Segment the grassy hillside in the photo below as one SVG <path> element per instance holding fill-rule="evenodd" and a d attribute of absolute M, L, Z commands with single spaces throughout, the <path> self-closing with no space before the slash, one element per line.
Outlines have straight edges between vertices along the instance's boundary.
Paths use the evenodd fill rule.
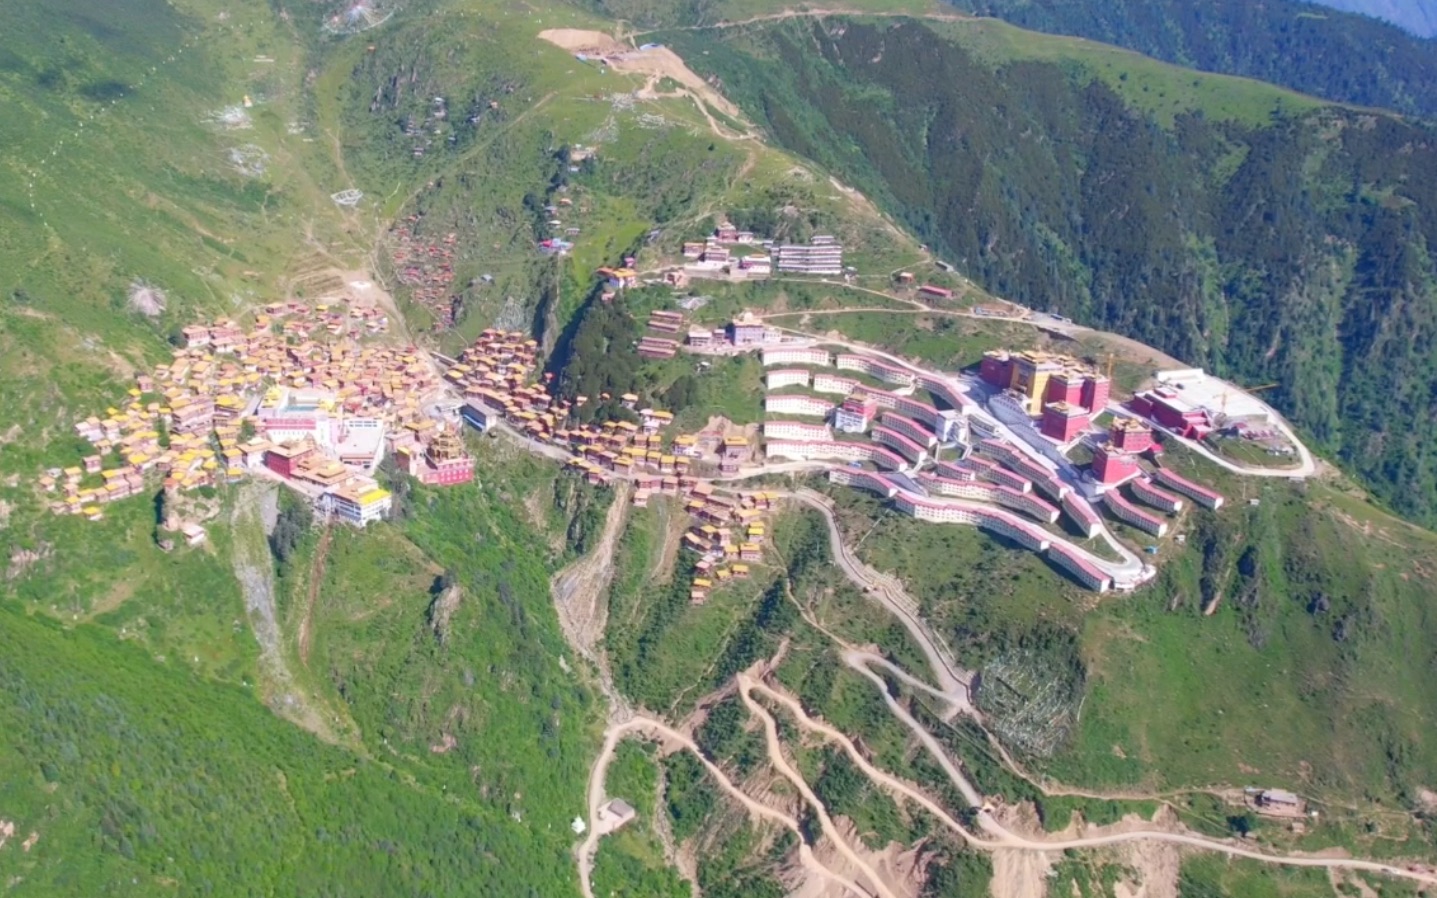
<path fill-rule="evenodd" d="M 27 853 L 12 843 L 0 858 L 0 869 L 16 894 L 203 895 L 229 891 L 239 879 L 255 894 L 291 893 L 385 895 L 420 890 L 428 894 L 472 894 L 475 888 L 514 889 L 522 881 L 546 895 L 569 888 L 570 870 L 558 855 L 542 850 L 533 823 L 520 823 L 492 803 L 455 789 L 456 781 L 417 780 L 404 762 L 367 754 L 361 757 L 319 742 L 252 702 L 246 692 L 191 675 L 178 663 L 164 663 L 93 625 L 65 631 L 8 603 L 0 607 L 0 734 L 5 818 L 39 839 Z"/>
<path fill-rule="evenodd" d="M 1426 426 L 1401 430 L 1370 401 L 1425 357 L 1426 146 L 1388 153 L 1410 125 L 1325 110 L 1286 90 L 1195 76 L 1120 52 L 1037 38 L 994 23 L 758 29 L 671 37 L 786 146 L 769 147 L 735 109 L 668 74 L 603 68 L 537 36 L 543 28 L 613 29 L 596 8 L 439 0 L 411 3 L 380 29 L 347 39 L 320 33 L 331 4 L 234 9 L 217 1 L 61 3 L 11 10 L 0 38 L 0 442 L 0 599 L 0 815 L 20 833 L 0 854 L 0 874 L 17 894 L 222 894 L 239 880 L 254 894 L 573 894 L 572 830 L 603 723 L 588 671 L 561 638 L 548 578 L 594 543 L 610 497 L 499 440 L 476 441 L 478 483 L 438 492 L 397 479 L 395 519 L 360 531 L 303 529 L 281 558 L 265 554 L 263 489 L 225 487 L 198 497 L 214 510 L 207 545 L 164 552 L 155 543 L 153 494 L 110 505 L 101 523 L 49 515 L 31 483 L 38 469 L 78 459 L 70 422 L 116 401 L 138 368 L 163 358 L 175 327 L 287 296 L 310 300 L 362 275 L 385 281 L 419 341 L 450 349 L 494 323 L 543 336 L 562 391 L 636 390 L 695 424 L 718 412 L 741 422 L 759 417 L 755 360 L 643 363 L 627 347 L 650 310 L 673 303 L 667 289 L 636 290 L 612 304 L 597 302 L 593 269 L 632 253 L 650 271 L 725 214 L 780 237 L 836 233 L 874 288 L 903 266 L 929 275 L 933 261 L 876 209 L 828 177 L 840 173 L 997 289 L 1052 301 L 1242 375 L 1283 377 L 1289 408 L 1357 464 L 1363 450 L 1318 386 L 1344 383 L 1340 401 L 1372 415 L 1372 479 L 1421 498 Z M 1437 776 L 1428 746 L 1431 537 L 1384 518 L 1342 493 L 1281 486 L 1253 494 L 1263 503 L 1187 520 L 1187 547 L 1165 542 L 1162 588 L 1096 607 L 1039 560 L 966 530 L 915 527 L 845 494 L 845 520 L 875 565 L 902 573 L 966 661 L 1087 708 L 1050 741 L 1024 739 L 1043 708 L 1005 695 L 985 707 L 1026 765 L 1084 785 L 1151 788 L 1236 781 L 1247 769 L 1364 807 L 1315 837 L 1372 847 L 1368 802 L 1410 804 Z M 715 698 L 737 671 L 781 652 L 774 679 L 883 763 L 958 805 L 867 681 L 840 664 L 833 637 L 876 646 L 908 669 L 923 663 L 904 631 L 832 565 L 821 519 L 793 512 L 777 519 L 768 562 L 698 607 L 688 603 L 687 562 L 670 551 L 679 511 L 659 500 L 632 515 L 619 548 L 604 645 L 618 686 L 639 705 L 675 717 L 712 702 L 697 737 L 704 754 L 763 791 L 762 745 L 735 698 Z M 685 894 L 666 858 L 668 832 L 695 855 L 695 878 L 707 896 L 781 895 L 799 843 L 785 832 L 741 823 L 692 759 L 623 748 L 609 783 L 639 806 L 641 821 L 602 846 L 594 876 L 601 893 Z M 717 324 L 743 307 L 783 308 L 804 328 L 844 304 L 871 309 L 832 321 L 834 330 L 945 365 L 967 365 L 987 343 L 1032 340 L 1031 332 L 933 314 L 893 316 L 888 299 L 817 283 L 717 286 L 697 320 Z M 1231 249 L 1244 242 L 1279 257 L 1303 208 L 1277 205 L 1266 242 L 1214 226 L 1299 158 L 1334 242 L 1299 229 L 1301 266 L 1330 264 L 1333 288 L 1269 308 L 1255 300 L 1280 274 Z M 793 744 L 794 762 L 868 847 L 923 838 L 933 823 L 884 797 L 831 748 Z M 1052 829 L 1073 809 L 1107 820 L 1152 804 L 1045 795 L 998 764 L 970 727 L 944 725 L 907 696 L 988 789 L 1035 802 Z M 994 871 L 985 857 L 933 836 L 930 891 L 983 892 Z M 407 284 L 402 248 L 452 252 L 452 269 L 430 294 Z M 1408 316 L 1401 341 L 1350 309 L 1347 281 Z M 1317 309 L 1339 321 L 1350 354 L 1336 362 L 1300 340 Z M 1190 864 L 1192 888 L 1247 890 L 1264 874 Z M 684 15 L 759 15 L 765 3 L 745 0 Z M 260 645 L 252 622 L 272 603 L 279 641 Z M 535 244 L 560 233 L 575 240 L 572 255 L 550 260 Z M 1405 305 L 1382 291 L 1400 274 L 1412 283 Z M 1151 172 L 1152 182 L 1117 186 L 1113 172 Z M 329 199 L 346 187 L 366 194 L 352 210 Z M 1299 741 L 1260 727 L 1278 713 Z M 1219 594 L 1218 614 L 1201 618 L 1197 602 Z M 1114 253 L 1136 233 L 1147 255 Z M 1331 187 L 1359 165 L 1351 196 Z M 1295 750 L 1338 740 L 1329 758 Z M 1150 710 L 1151 683 L 1175 700 Z M 961 102 L 930 86 L 965 83 Z M 1268 705 L 1231 699 L 1257 688 Z"/>
<path fill-rule="evenodd" d="M 453 280 L 444 293 L 458 313 L 451 343 L 494 323 L 536 329 L 552 347 L 581 305 L 595 292 L 594 269 L 636 254 L 641 270 L 711 230 L 716 217 L 746 213 L 769 220 L 776 236 L 801 237 L 817 228 L 838 235 L 875 266 L 903 264 L 913 247 L 872 209 L 856 203 L 812 171 L 804 161 L 747 138 L 747 126 L 667 76 L 618 71 L 576 56 L 536 36 L 544 28 L 607 29 L 604 20 L 559 6 L 541 16 L 490 16 L 476 29 L 474 7 L 456 4 L 397 22 L 371 52 L 359 43 L 337 50 L 322 86 L 337 99 L 320 117 L 344 148 L 349 171 L 385 199 L 383 209 L 430 243 L 455 234 Z M 574 241 L 572 255 L 551 259 L 537 252 L 539 240 L 556 236 Z M 421 330 L 444 329 L 429 310 L 412 303 L 406 309 Z M 593 155 L 577 165 L 574 147 L 593 148 Z M 381 241 L 381 262 L 395 241 Z"/>
<path fill-rule="evenodd" d="M 1437 234 L 1437 141 L 1430 127 L 1389 116 L 1325 107 L 1265 85 L 1182 72 L 1139 57 L 986 23 L 824 20 L 669 35 L 702 71 L 715 75 L 783 145 L 810 156 L 869 193 L 992 292 L 1142 339 L 1184 360 L 1248 383 L 1281 383 L 1269 396 L 1321 447 L 1358 472 L 1382 498 L 1413 519 L 1431 521 L 1437 512 L 1431 385 L 1437 377 L 1437 273 L 1426 248 Z"/>
<path fill-rule="evenodd" d="M 1328 485 L 1243 484 L 1223 478 L 1214 466 L 1179 459 L 1195 478 L 1220 485 L 1234 503 L 1216 513 L 1190 509 L 1158 548 L 1162 572 L 1156 584 L 1133 597 L 1098 601 L 1075 587 L 1057 589 L 1041 561 L 959 527 L 939 527 L 877 514 L 874 500 L 845 490 L 837 494 L 866 560 L 877 567 L 902 571 L 911 591 L 947 632 L 960 657 L 993 684 L 979 695 L 993 729 L 1040 770 L 1063 782 L 1095 788 L 1165 791 L 1193 786 L 1239 786 L 1280 780 L 1342 808 L 1353 800 L 1412 808 L 1437 773 L 1437 759 L 1423 739 L 1434 698 L 1425 672 L 1432 662 L 1434 573 L 1426 561 L 1437 549 L 1433 535 L 1392 518 Z"/>
<path fill-rule="evenodd" d="M 362 257 L 346 230 L 361 213 L 340 214 L 327 195 L 346 186 L 315 132 L 303 88 L 308 59 L 297 28 L 260 7 L 229 11 L 207 0 L 173 3 L 143 1 L 112 8 L 76 2 L 15 6 L 0 37 L 0 98 L 6 109 L 0 131 L 7 150 L 0 169 L 0 432 L 6 446 L 0 466 L 7 475 L 33 471 L 47 444 L 64 437 L 70 419 L 114 402 L 137 363 L 158 361 L 168 334 L 202 314 L 231 313 L 281 294 L 304 268 L 357 264 Z M 141 288 L 153 288 L 150 301 L 133 301 Z"/>

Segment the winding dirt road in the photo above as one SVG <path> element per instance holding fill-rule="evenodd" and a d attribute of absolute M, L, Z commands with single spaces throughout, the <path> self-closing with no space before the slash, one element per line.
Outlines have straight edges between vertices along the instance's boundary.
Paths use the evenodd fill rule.
<path fill-rule="evenodd" d="M 806 488 L 781 494 L 799 501 L 818 511 L 827 523 L 832 556 L 845 575 L 869 597 L 875 599 L 892 613 L 907 629 L 924 654 L 938 682 L 938 687 L 926 686 L 927 690 L 949 702 L 955 711 L 977 716 L 976 708 L 971 703 L 970 689 L 973 673 L 958 666 L 952 653 L 921 617 L 917 600 L 908 594 L 896 578 L 879 572 L 862 562 L 844 544 L 829 499 Z M 905 675 L 905 679 L 915 683 L 914 679 Z"/>
<path fill-rule="evenodd" d="M 868 779 L 897 799 L 911 801 L 977 849 L 995 852 L 1055 852 L 1092 849 L 1145 841 L 1165 843 L 1274 865 L 1376 873 L 1437 887 L 1437 875 L 1371 860 L 1270 854 L 1229 840 L 1152 828 L 1073 838 L 1042 838 L 1011 831 L 995 817 L 981 793 L 939 741 L 889 692 L 886 682 L 872 669 L 879 666 L 909 685 L 973 714 L 965 681 L 944 661 L 945 654 L 922 620 L 881 588 L 885 578 L 858 562 L 842 542 L 829 508 L 820 497 L 792 495 L 820 510 L 829 523 L 835 558 L 850 579 L 889 608 L 914 635 L 944 688 L 932 686 L 872 652 L 846 647 L 841 654 L 842 662 L 875 684 L 891 713 L 906 726 L 969 804 L 978 832 L 964 824 L 916 786 L 872 764 L 845 733 L 808 715 L 797 700 L 747 672 L 736 675 L 737 690 L 748 711 L 762 723 L 770 765 L 794 786 L 815 815 L 824 835 L 868 885 L 847 878 L 821 863 L 805 843 L 799 848 L 803 868 L 838 884 L 852 894 L 874 898 L 899 898 L 884 878 L 843 835 L 816 794 L 784 754 L 776 719 L 756 695 L 782 708 L 805 730 L 839 746 Z M 585 898 L 594 898 L 590 879 L 599 842 L 604 834 L 598 822 L 607 770 L 619 741 L 632 736 L 655 738 L 693 753 L 727 794 L 739 802 L 751 816 L 774 821 L 801 835 L 797 821 L 792 816 L 763 803 L 744 792 L 700 752 L 691 737 L 658 719 L 638 713 L 608 727 L 603 747 L 591 770 L 588 791 L 589 832 L 576 851 Z M 1027 864 L 1020 887 L 1032 893 L 1042 893 L 1041 864 Z"/>
<path fill-rule="evenodd" d="M 989 851 L 1009 850 L 1047 852 L 1091 849 L 1143 841 L 1162 842 L 1280 866 L 1349 870 L 1376 873 L 1437 887 L 1437 875 L 1415 871 L 1393 864 L 1357 859 L 1270 854 L 1229 841 L 1151 828 L 1076 838 L 1043 839 L 1016 833 L 1004 827 L 986 807 L 976 803 L 975 818 L 983 835 L 976 834 L 915 786 L 872 765 L 844 733 L 807 715 L 795 699 L 741 673 L 738 678 L 740 694 L 749 710 L 763 723 L 767 750 L 774 768 L 795 785 L 821 822 L 825 834 L 845 858 L 855 863 L 875 887 L 871 890 L 826 868 L 803 844 L 799 857 L 805 868 L 834 881 L 858 896 L 893 895 L 880 876 L 837 831 L 821 802 L 783 755 L 775 717 L 754 698 L 755 692 L 784 708 L 804 729 L 838 745 L 870 780 L 895 796 L 911 801 L 977 849 Z M 801 835 L 796 819 L 751 797 L 731 781 L 722 770 L 705 758 L 689 736 L 656 719 L 641 715 L 608 728 L 602 750 L 592 769 L 589 785 L 589 832 L 577 853 L 581 859 L 581 881 L 586 898 L 594 898 L 589 878 L 593 857 L 603 833 L 598 830 L 598 809 L 603 804 L 606 770 L 620 741 L 634 736 L 658 739 L 693 753 L 723 790 L 740 803 L 751 816 L 774 821 Z M 969 800 L 982 799 L 933 737 L 908 715 L 905 721 Z M 583 857 L 590 859 L 586 870 Z"/>
<path fill-rule="evenodd" d="M 818 861 L 807 844 L 802 841 L 802 833 L 798 821 L 790 815 L 755 799 L 737 786 L 724 771 L 705 758 L 695 742 L 687 735 L 656 719 L 644 716 L 636 716 L 626 721 L 611 725 L 606 732 L 603 747 L 591 770 L 588 792 L 588 832 L 576 853 L 580 860 L 581 887 L 585 898 L 594 898 L 591 879 L 593 860 L 603 833 L 598 823 L 598 811 L 604 802 L 607 767 L 612 760 L 618 744 L 625 738 L 633 737 L 659 739 L 690 752 L 704 767 L 723 791 L 740 804 L 750 816 L 777 823 L 800 837 L 800 862 L 805 868 L 838 884 L 861 898 L 872 898 L 873 893 L 848 878 L 836 873 Z"/>

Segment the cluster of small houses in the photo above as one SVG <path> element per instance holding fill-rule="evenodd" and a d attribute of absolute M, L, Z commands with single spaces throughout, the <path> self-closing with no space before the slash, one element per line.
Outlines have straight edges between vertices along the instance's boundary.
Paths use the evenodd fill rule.
<path fill-rule="evenodd" d="M 786 339 L 778 329 L 767 326 L 759 319 L 748 313 L 743 313 L 721 328 L 691 327 L 684 333 L 683 346 L 695 353 L 720 353 L 750 349 L 761 346 L 781 343 Z M 681 343 L 675 338 L 685 331 L 685 318 L 681 313 L 669 310 L 656 310 L 651 312 L 646 327 L 660 336 L 648 333 L 641 337 L 637 349 L 639 355 L 646 358 L 659 359 L 672 358 L 679 351 Z"/>
<path fill-rule="evenodd" d="M 483 431 L 502 421 L 530 439 L 558 446 L 572 454 L 567 467 L 582 474 L 589 483 L 601 486 L 617 478 L 633 481 L 632 503 L 645 508 L 656 495 L 681 498 L 698 523 L 685 535 L 685 544 L 702 554 L 690 595 L 696 603 L 704 600 L 713 584 L 749 576 L 749 564 L 760 561 L 767 528 L 762 518 L 774 498 L 766 493 L 746 493 L 733 498 L 717 495 L 713 486 L 690 473 L 698 460 L 715 455 L 720 473 L 736 473 L 751 455 L 752 445 L 746 436 L 716 434 L 678 434 L 667 440 L 663 432 L 674 422 L 672 412 L 637 407 L 639 397 L 633 393 L 619 396 L 620 406 L 632 410 L 639 421 L 613 420 L 591 424 L 572 424 L 573 412 L 589 402 L 589 397 L 576 397 L 572 402 L 552 396 L 544 382 L 531 380 L 536 370 L 537 343 L 522 333 L 488 329 L 446 370 L 445 377 L 465 397 L 461 417 Z"/>
<path fill-rule="evenodd" d="M 95 447 L 79 466 L 48 472 L 39 480 L 43 489 L 64 493 L 51 510 L 101 519 L 104 504 L 145 491 L 151 474 L 161 475 L 164 490 L 178 492 L 239 481 L 262 468 L 305 487 L 323 510 L 361 526 L 388 511 L 389 497 L 368 475 L 388 448 L 413 473 L 432 482 L 457 482 L 453 473 L 455 440 L 423 412 L 423 404 L 439 383 L 425 355 L 416 348 L 358 344 L 348 335 L 384 329 L 386 318 L 363 310 L 276 303 L 265 307 L 248 331 L 229 320 L 183 328 L 187 346 L 176 351 L 171 361 L 137 377 L 124 404 L 76 423 L 75 432 Z M 436 463 L 449 466 L 442 477 L 430 476 Z"/>
<path fill-rule="evenodd" d="M 393 228 L 389 234 L 390 257 L 398 282 L 409 289 L 411 299 L 431 312 L 445 328 L 453 325 L 453 298 L 451 289 L 455 276 L 454 265 L 457 234 L 452 232 L 437 240 L 425 239 L 416 233 L 422 218 L 415 213 Z"/>
<path fill-rule="evenodd" d="M 445 486 L 473 480 L 473 462 L 460 437 L 424 405 L 441 394 L 439 379 L 421 350 L 357 344 L 348 334 L 383 330 L 383 315 L 361 309 L 279 303 L 266 307 L 248 332 L 229 320 L 184 329 L 187 346 L 136 382 L 125 404 L 76 424 L 76 432 L 95 446 L 80 466 L 45 472 L 40 485 L 63 494 L 51 509 L 99 519 L 104 503 L 143 492 L 150 472 L 162 474 L 165 489 L 180 491 L 238 480 L 261 468 L 312 497 L 320 510 L 359 527 L 388 513 L 392 497 L 370 476 L 386 452 L 423 483 Z M 1090 503 L 1022 449 L 1001 438 L 997 424 L 951 379 L 862 352 L 838 352 L 781 337 L 751 315 L 741 315 L 721 330 L 688 331 L 687 342 L 700 353 L 719 341 L 734 349 L 761 348 L 768 392 L 761 431 L 767 459 L 831 460 L 830 480 L 878 492 L 920 520 L 976 523 L 1047 555 L 1091 589 L 1105 590 L 1114 584 L 1086 552 L 1044 530 L 1066 513 L 1087 537 L 1101 527 Z M 748 565 L 761 560 L 771 493 L 721 494 L 695 474 L 696 462 L 735 476 L 751 461 L 756 447 L 746 435 L 718 432 L 667 436 L 673 413 L 640 406 L 636 394 L 617 397 L 635 419 L 573 424 L 589 397 L 555 398 L 537 372 L 537 342 L 523 333 L 489 329 L 455 360 L 442 375 L 461 396 L 460 417 L 483 431 L 502 420 L 528 438 L 565 449 L 571 466 L 594 484 L 621 478 L 635 482 L 634 504 L 643 508 L 656 494 L 677 497 L 695 520 L 684 543 L 701 554 L 691 598 L 702 602 L 714 584 L 748 575 Z M 1158 464 L 1149 475 L 1135 460 L 1161 452 L 1150 427 L 1133 417 L 1115 417 L 1105 440 L 1095 446 L 1092 471 L 1103 504 L 1114 517 L 1153 535 L 1164 535 L 1168 522 L 1128 501 L 1118 487 L 1143 504 L 1173 514 L 1188 500 L 1216 509 L 1224 498 Z M 1107 406 L 1107 378 L 1065 360 L 1033 354 L 988 353 L 981 377 L 1043 414 L 1080 408 L 1085 418 Z M 648 326 L 675 336 L 685 328 L 680 312 L 655 311 Z"/>
<path fill-rule="evenodd" d="M 705 240 L 683 243 L 684 273 L 691 277 L 712 277 L 720 273 L 737 278 L 750 279 L 767 277 L 775 271 L 796 274 L 821 275 L 839 275 L 844 273 L 842 244 L 832 235 L 815 235 L 806 243 L 785 243 L 757 237 L 753 232 L 739 229 L 723 220 Z M 734 251 L 734 247 L 759 247 L 759 252 Z"/>
<path fill-rule="evenodd" d="M 689 598 L 694 605 L 703 603 L 713 589 L 730 581 L 748 578 L 751 564 L 762 562 L 763 547 L 768 537 L 768 523 L 764 516 L 772 510 L 779 497 L 771 492 L 748 492 L 727 496 L 718 494 L 711 483 L 694 482 L 686 487 L 683 497 L 685 510 L 695 521 L 683 536 L 683 545 L 699 554 Z"/>

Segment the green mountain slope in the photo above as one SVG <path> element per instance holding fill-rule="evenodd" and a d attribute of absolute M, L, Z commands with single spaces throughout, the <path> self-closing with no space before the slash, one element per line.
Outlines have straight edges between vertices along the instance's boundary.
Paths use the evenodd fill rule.
<path fill-rule="evenodd" d="M 1425 352 L 1426 131 L 1381 117 L 1362 118 L 1279 88 L 1196 76 L 1107 48 L 1045 39 L 996 25 L 882 28 L 838 22 L 671 36 L 690 65 L 717 76 L 744 111 L 675 74 L 603 68 L 538 35 L 546 28 L 614 29 L 590 9 L 448 0 L 409 3 L 381 28 L 342 40 L 318 29 L 338 4 L 236 7 L 218 0 L 44 5 L 8 10 L 0 42 L 0 506 L 0 817 L 18 830 L 0 849 L 0 877 L 18 894 L 570 895 L 578 892 L 572 828 L 604 725 L 595 671 L 563 637 L 548 581 L 595 542 L 612 496 L 503 440 L 476 440 L 477 483 L 438 492 L 393 479 L 399 512 L 363 531 L 313 529 L 284 501 L 285 552 L 265 555 L 263 491 L 252 484 L 211 490 L 208 543 L 166 552 L 155 543 L 155 491 L 107 506 L 102 522 L 50 515 L 36 473 L 80 459 L 72 421 L 121 401 L 139 369 L 167 357 L 176 327 L 282 299 L 317 300 L 369 275 L 391 287 L 410 340 L 448 350 L 495 323 L 541 336 L 559 390 L 641 392 L 695 430 L 715 413 L 745 424 L 762 416 L 755 359 L 643 361 L 629 345 L 650 309 L 672 307 L 671 290 L 651 287 L 602 303 L 592 270 L 631 254 L 654 267 L 726 214 L 783 235 L 838 234 L 866 284 L 888 284 L 895 269 L 935 270 L 916 240 L 827 175 L 850 177 L 920 236 L 996 288 L 1140 334 L 1228 371 L 1284 379 L 1284 401 L 1361 469 L 1357 440 L 1372 439 L 1372 482 L 1421 488 L 1424 435 L 1370 400 Z M 902 577 L 969 666 L 1034 662 L 1084 714 L 1036 750 L 1021 728 L 1041 710 L 1010 701 L 984 706 L 1024 765 L 1093 789 L 1152 790 L 1237 782 L 1251 765 L 1353 808 L 1307 844 L 1268 828 L 1272 846 L 1421 854 L 1427 835 L 1406 811 L 1437 781 L 1430 745 L 1430 535 L 1396 524 L 1355 497 L 1280 483 L 1253 494 L 1263 504 L 1185 518 L 1188 546 L 1164 543 L 1161 587 L 1098 606 L 1033 556 L 967 529 L 911 527 L 852 493 L 842 496 L 843 531 L 871 562 Z M 669 840 L 697 858 L 695 878 L 714 897 L 783 894 L 818 823 L 776 778 L 754 718 L 727 690 L 738 670 L 774 657 L 774 682 L 956 811 L 964 804 L 865 680 L 842 663 L 838 639 L 921 672 L 923 657 L 893 616 L 861 594 L 833 563 L 821 517 L 776 513 L 769 562 L 694 606 L 676 546 L 684 517 L 668 499 L 631 514 L 617 546 L 608 630 L 595 638 L 627 700 L 676 722 L 695 709 L 699 750 L 747 789 L 795 812 L 801 833 L 751 822 L 690 756 L 621 748 L 608 791 L 633 798 L 641 820 L 602 844 L 593 878 L 598 894 L 683 894 Z M 830 283 L 714 285 L 699 319 L 717 325 L 744 307 L 783 306 L 791 315 L 868 308 L 832 328 L 957 368 L 994 343 L 1041 339 L 1023 325 L 944 317 Z M 837 750 L 794 738 L 791 714 L 777 724 L 805 777 L 870 850 L 921 841 L 930 894 L 984 894 L 995 865 L 868 781 Z M 1154 801 L 1047 795 L 1003 765 L 971 725 L 947 722 L 894 680 L 889 687 L 969 765 L 983 790 L 1034 803 L 1051 830 L 1073 809 L 1106 821 Z M 1183 864 L 1190 890 L 1316 895 L 1311 879 L 1235 865 Z M 434 295 L 415 288 L 396 249 L 409 240 L 453 248 L 453 274 Z M 1260 729 L 1264 710 L 1240 692 L 1259 689 L 1322 760 Z M 1337 359 L 1301 340 L 1314 319 L 1368 341 Z M 1060 872 L 1099 888 L 1117 867 L 1100 857 L 1064 860 Z M 1180 805 L 1185 825 L 1228 832 L 1211 796 Z M 259 645 L 255 594 L 272 594 L 278 642 Z M 542 257 L 535 243 L 560 233 L 576 239 L 571 256 Z M 1237 216 L 1260 188 L 1270 190 L 1272 218 Z M 1176 698 L 1154 714 L 1142 691 L 1152 682 Z M 1378 436 L 1333 418 L 1350 403 Z M 353 209 L 330 200 L 345 187 L 366 195 Z M 1284 276 L 1297 278 L 1278 303 L 1261 302 Z M 1387 288 L 1407 272 L 1406 306 Z M 763 143 L 745 113 L 783 142 Z M 1215 618 L 1196 608 L 1221 594 Z"/>
<path fill-rule="evenodd" d="M 1093 45 L 1020 32 L 994 23 L 871 23 L 824 20 L 670 35 L 701 69 L 718 77 L 782 144 L 813 157 L 868 192 L 993 292 L 1137 337 L 1184 359 L 1248 383 L 1278 382 L 1275 403 L 1394 507 L 1420 521 L 1437 514 L 1433 384 L 1437 375 L 1437 271 L 1427 250 L 1437 233 L 1437 131 L 1390 116 L 1328 107 L 1251 82 L 1201 76 Z"/>
<path fill-rule="evenodd" d="M 1408 34 L 1392 24 L 1296 0 L 1251 3 L 1235 0 L 1195 3 L 1178 0 L 1118 0 L 1114 2 L 1067 2 L 1063 0 L 955 0 L 954 7 L 974 14 L 997 17 L 1022 27 L 1053 34 L 1078 36 L 1131 49 L 1173 63 L 1206 71 L 1253 77 L 1337 101 L 1431 115 L 1437 108 L 1432 89 L 1437 73 L 1437 48 L 1432 40 Z"/>
<path fill-rule="evenodd" d="M 1270 0 L 1259 4 L 1240 0 L 990 0 L 869 0 L 804 7 L 762 0 L 588 0 L 595 9 L 643 28 L 711 26 L 777 17 L 786 9 L 890 15 L 900 13 L 996 18 L 1033 31 L 1084 38 L 1140 52 L 1171 63 L 1208 72 L 1256 78 L 1338 102 L 1384 108 L 1430 116 L 1437 112 L 1437 44 L 1423 26 L 1431 24 L 1431 15 L 1412 1 L 1404 4 L 1340 0 L 1319 4 L 1297 0 Z M 1342 10 L 1365 8 L 1383 18 L 1385 9 L 1411 23 L 1413 34 L 1377 18 Z"/>

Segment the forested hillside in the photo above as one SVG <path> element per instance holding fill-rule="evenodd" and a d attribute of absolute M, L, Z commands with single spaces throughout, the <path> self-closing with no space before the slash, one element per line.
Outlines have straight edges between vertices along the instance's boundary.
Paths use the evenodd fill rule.
<path fill-rule="evenodd" d="M 1287 0 L 1254 3 L 1247 0 L 1213 0 L 1201 3 L 1173 0 L 951 0 L 957 8 L 999 18 L 1028 29 L 1087 38 L 1132 49 L 1172 63 L 1208 71 L 1252 77 L 1338 101 L 1432 115 L 1437 109 L 1437 45 L 1376 19 Z"/>
<path fill-rule="evenodd" d="M 1419 36 L 1428 37 L 1437 36 L 1437 4 L 1429 0 L 1318 0 L 1322 5 L 1341 10 L 1365 14 L 1391 22 Z"/>
<path fill-rule="evenodd" d="M 1414 519 L 1431 522 L 1437 514 L 1437 405 L 1431 388 L 1437 376 L 1437 275 L 1428 248 L 1437 237 L 1437 131 L 1387 115 L 1316 106 L 1266 86 L 1167 69 L 1141 57 L 1087 50 L 990 23 L 937 25 L 829 20 L 721 32 L 726 38 L 671 36 L 785 145 L 822 162 L 890 208 L 987 288 L 1001 295 L 1136 337 L 1244 383 L 1281 383 L 1270 395 L 1317 443 L 1359 472 L 1378 494 Z"/>

